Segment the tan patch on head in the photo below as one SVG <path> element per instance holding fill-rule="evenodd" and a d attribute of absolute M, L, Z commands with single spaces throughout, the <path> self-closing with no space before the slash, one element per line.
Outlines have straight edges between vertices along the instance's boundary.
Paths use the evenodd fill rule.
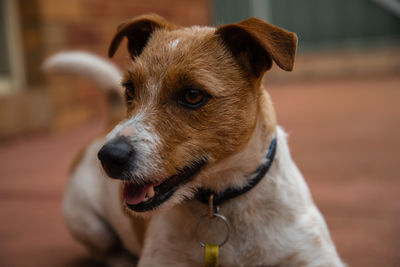
<path fill-rule="evenodd" d="M 259 84 L 255 84 L 247 78 L 234 59 L 219 39 L 214 34 L 214 28 L 190 28 L 171 31 L 157 30 L 149 40 L 141 55 L 136 58 L 125 79 L 132 81 L 135 85 L 135 99 L 128 107 L 129 117 L 142 109 L 151 110 L 151 116 L 147 116 L 146 123 L 154 126 L 161 139 L 162 149 L 159 153 L 164 160 L 162 168 L 167 172 L 166 176 L 174 174 L 176 170 L 194 162 L 205 156 L 212 162 L 217 162 L 240 150 L 248 141 L 255 126 L 257 116 L 260 107 L 259 100 L 260 94 Z M 198 109 L 193 110 L 180 106 L 177 101 L 180 92 L 186 88 L 197 88 L 205 91 L 211 96 L 206 104 Z M 179 50 L 170 51 L 167 46 L 179 38 Z M 270 104 L 267 99 L 263 100 Z"/>
<path fill-rule="evenodd" d="M 270 68 L 273 60 L 285 70 L 291 70 L 294 58 L 296 38 L 293 34 L 256 19 L 252 19 L 217 29 L 206 27 L 183 28 L 169 23 L 160 17 L 152 15 L 146 15 L 132 19 L 119 27 L 110 47 L 111 57 L 124 37 L 128 38 L 128 48 L 133 61 L 123 80 L 133 85 L 134 91 L 127 102 L 127 118 L 132 120 L 139 114 L 143 115 L 140 120 L 140 124 L 146 126 L 150 133 L 159 137 L 159 144 L 155 150 L 145 156 L 148 163 L 152 165 L 150 173 L 141 175 L 154 180 L 167 178 L 181 170 L 205 159 L 210 167 L 244 150 L 252 136 L 257 124 L 262 126 L 263 137 L 270 137 L 276 130 L 275 112 L 269 94 L 260 86 L 265 70 Z M 184 91 L 189 89 L 197 89 L 210 96 L 204 105 L 193 109 L 186 107 L 179 102 Z M 137 131 L 132 123 L 133 128 L 124 130 L 122 134 L 128 135 Z M 158 160 L 148 156 L 155 155 Z M 269 34 L 275 36 L 270 39 Z"/>
<path fill-rule="evenodd" d="M 260 111 L 262 114 L 263 119 L 264 117 L 264 123 L 265 131 L 268 133 L 274 133 L 276 130 L 277 122 L 275 109 L 273 103 L 269 94 L 262 86 L 261 89 L 264 92 L 261 94 L 259 99 Z"/>

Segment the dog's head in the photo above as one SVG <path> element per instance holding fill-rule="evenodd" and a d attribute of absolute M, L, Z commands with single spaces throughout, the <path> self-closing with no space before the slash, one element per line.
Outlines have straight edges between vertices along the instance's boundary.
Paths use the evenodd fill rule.
<path fill-rule="evenodd" d="M 153 210 L 160 206 L 167 207 L 176 204 L 186 198 L 191 198 L 199 187 L 223 191 L 224 184 L 227 188 L 230 182 L 218 183 L 218 177 L 213 177 L 213 170 L 218 167 L 223 169 L 224 161 L 243 151 L 254 134 L 261 112 L 265 124 L 262 129 L 267 135 L 275 132 L 275 119 L 272 105 L 260 85 L 264 73 L 269 70 L 274 62 L 283 69 L 289 71 L 293 66 L 297 40 L 294 34 L 255 18 L 251 18 L 235 24 L 224 25 L 217 28 L 201 27 L 182 28 L 168 22 L 158 15 L 144 15 L 133 19 L 119 26 L 109 48 L 109 57 L 113 56 L 122 40 L 127 37 L 132 64 L 126 72 L 123 79 L 127 109 L 126 118 L 109 133 L 107 142 L 100 151 L 98 155 L 106 172 L 110 177 L 123 180 L 124 201 L 131 210 L 139 212 Z M 239 165 L 247 159 L 237 159 L 235 164 Z"/>

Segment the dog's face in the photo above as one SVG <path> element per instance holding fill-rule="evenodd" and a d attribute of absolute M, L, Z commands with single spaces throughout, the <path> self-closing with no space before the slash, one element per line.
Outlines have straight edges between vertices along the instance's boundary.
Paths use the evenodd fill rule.
<path fill-rule="evenodd" d="M 264 72 L 271 67 L 272 60 L 288 71 L 292 67 L 296 44 L 295 35 L 255 19 L 248 20 L 238 24 L 226 25 L 216 29 L 204 27 L 180 28 L 155 15 L 146 15 L 132 20 L 120 26 L 112 42 L 109 52 L 110 56 L 114 54 L 119 44 L 125 36 L 128 40 L 128 48 L 132 58 L 132 64 L 125 74 L 123 80 L 127 109 L 126 118 L 107 135 L 108 141 L 99 152 L 98 156 L 106 172 L 110 177 L 123 180 L 123 199 L 131 210 L 139 212 L 154 210 L 160 206 L 171 206 L 185 198 L 191 198 L 198 186 L 210 186 L 202 183 L 202 172 L 242 149 L 248 143 L 254 129 L 260 108 L 260 83 Z M 265 45 L 259 39 L 268 32 L 273 35 L 271 39 L 279 37 L 279 41 L 272 41 Z"/>

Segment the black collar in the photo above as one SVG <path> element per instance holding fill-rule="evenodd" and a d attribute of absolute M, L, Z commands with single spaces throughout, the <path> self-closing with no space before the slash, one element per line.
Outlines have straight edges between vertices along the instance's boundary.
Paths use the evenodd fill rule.
<path fill-rule="evenodd" d="M 214 194 L 213 202 L 214 206 L 218 206 L 222 204 L 226 201 L 243 194 L 249 191 L 259 183 L 269 170 L 273 162 L 276 152 L 277 140 L 275 136 L 271 141 L 268 152 L 264 161 L 251 176 L 248 181 L 246 185 L 242 188 L 234 188 L 230 187 L 224 191 L 218 194 L 208 189 L 200 188 L 195 197 L 197 200 L 205 204 L 208 204 L 210 195 Z"/>

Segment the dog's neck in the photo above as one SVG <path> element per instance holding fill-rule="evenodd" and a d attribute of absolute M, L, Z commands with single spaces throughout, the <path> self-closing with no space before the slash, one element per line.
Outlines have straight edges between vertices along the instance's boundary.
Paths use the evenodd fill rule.
<path fill-rule="evenodd" d="M 274 110 L 267 110 L 263 107 L 272 107 L 272 105 L 265 105 L 265 102 L 270 100 L 268 93 L 264 91 L 260 99 L 260 109 L 255 128 L 249 141 L 243 150 L 233 155 L 224 161 L 219 163 L 206 173 L 210 180 L 212 179 L 218 191 L 223 192 L 227 187 L 240 188 L 246 184 L 246 180 L 263 162 L 268 151 L 272 139 L 276 136 L 278 145 L 275 158 L 270 169 L 260 183 L 240 197 L 229 200 L 221 206 L 221 211 L 227 210 L 229 214 L 233 212 L 232 207 L 239 213 L 241 206 L 244 210 L 255 203 L 249 202 L 266 203 L 269 199 L 275 204 L 281 200 L 283 206 L 303 205 L 307 202 L 312 201 L 304 181 L 292 177 L 302 177 L 296 166 L 292 160 L 286 140 L 286 135 L 282 129 L 276 125 L 275 113 Z M 275 183 L 295 184 L 295 186 L 304 188 L 300 191 L 305 193 L 304 197 L 294 194 L 286 199 L 281 199 L 282 194 L 277 187 Z M 189 202 L 196 206 L 193 211 L 200 211 L 208 207 L 196 200 Z M 235 201 L 240 201 L 241 205 L 236 205 Z M 291 203 L 296 198 L 297 204 Z M 253 197 L 248 196 L 253 195 Z"/>
<path fill-rule="evenodd" d="M 280 127 L 277 127 L 276 136 L 278 145 L 274 161 L 270 169 L 260 183 L 249 191 L 242 195 L 225 202 L 220 207 L 220 213 L 228 218 L 232 224 L 239 224 L 244 216 L 251 216 L 255 222 L 259 219 L 264 221 L 267 219 L 272 221 L 278 218 L 284 218 L 288 220 L 293 220 L 297 216 L 299 211 L 312 204 L 312 198 L 299 170 L 292 160 L 286 141 L 286 135 Z M 188 213 L 195 218 L 208 212 L 208 206 L 196 200 L 192 200 L 181 206 L 183 212 Z M 265 149 L 262 156 L 265 157 Z M 270 144 L 267 140 L 266 145 Z"/>
<path fill-rule="evenodd" d="M 246 184 L 239 188 L 235 188 L 229 187 L 224 191 L 219 193 L 212 190 L 203 188 L 198 191 L 196 195 L 196 199 L 203 203 L 208 205 L 212 202 L 214 206 L 219 206 L 223 204 L 223 203 L 241 195 L 244 194 L 254 188 L 266 175 L 273 163 L 276 154 L 277 144 L 277 140 L 276 136 L 271 140 L 267 154 L 264 159 L 264 162 L 245 180 Z"/>

